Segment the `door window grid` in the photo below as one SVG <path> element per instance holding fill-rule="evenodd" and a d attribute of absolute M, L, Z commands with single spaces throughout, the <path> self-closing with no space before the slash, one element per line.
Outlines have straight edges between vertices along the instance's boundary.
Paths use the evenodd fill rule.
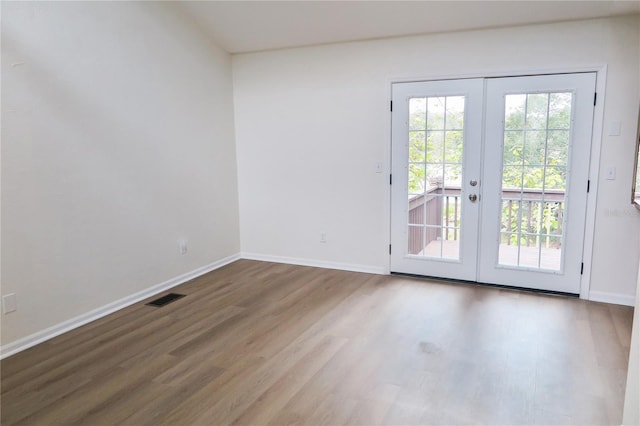
<path fill-rule="evenodd" d="M 540 269 L 561 270 L 566 174 L 568 156 L 572 93 L 559 93 L 511 94 L 505 97 L 505 109 L 503 163 L 502 214 L 498 263 L 502 265 Z"/>
<path fill-rule="evenodd" d="M 408 254 L 441 258 L 459 259 L 459 250 L 461 207 L 460 191 L 461 187 L 464 116 L 465 96 L 450 96 L 448 97 L 422 97 L 409 99 L 409 140 L 408 213 Z"/>

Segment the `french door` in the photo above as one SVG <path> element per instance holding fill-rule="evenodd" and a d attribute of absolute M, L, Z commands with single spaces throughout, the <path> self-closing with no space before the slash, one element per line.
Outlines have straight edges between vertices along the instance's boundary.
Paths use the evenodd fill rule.
<path fill-rule="evenodd" d="M 502 78 L 452 80 L 392 84 L 392 146 L 391 271 L 579 294 L 585 219 L 595 84 L 595 73 L 569 74 Z"/>

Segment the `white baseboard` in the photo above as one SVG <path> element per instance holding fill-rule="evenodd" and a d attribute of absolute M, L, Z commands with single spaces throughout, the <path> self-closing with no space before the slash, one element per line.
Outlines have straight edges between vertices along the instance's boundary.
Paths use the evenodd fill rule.
<path fill-rule="evenodd" d="M 69 331 L 96 320 L 154 295 L 162 292 L 231 263 L 239 259 L 244 259 L 297 265 L 384 275 L 389 273 L 384 267 L 380 267 L 315 260 L 309 259 L 285 257 L 243 252 L 219 260 L 186 273 L 179 276 L 93 310 L 0 347 L 0 360 Z M 590 291 L 588 300 L 628 306 L 635 306 L 635 296 L 613 293 Z"/>
<path fill-rule="evenodd" d="M 196 269 L 151 287 L 78 316 L 0 347 L 0 360 L 36 345 L 59 335 L 72 330 L 93 321 L 138 302 L 154 295 L 181 284 L 240 259 L 240 254 L 235 254 Z"/>
<path fill-rule="evenodd" d="M 625 295 L 614 293 L 602 292 L 590 291 L 589 296 L 589 300 L 591 301 L 630 306 L 635 306 L 635 296 Z"/>
<path fill-rule="evenodd" d="M 388 274 L 384 267 L 380 267 L 352 264 L 324 261 L 309 259 L 285 257 L 243 252 L 240 258 L 251 260 L 290 264 L 294 265 L 309 266 L 330 269 L 376 274 Z"/>

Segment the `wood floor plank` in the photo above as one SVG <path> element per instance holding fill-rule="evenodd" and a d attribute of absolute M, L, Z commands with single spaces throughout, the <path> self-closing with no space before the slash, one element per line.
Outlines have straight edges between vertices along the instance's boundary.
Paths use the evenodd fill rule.
<path fill-rule="evenodd" d="M 94 413 L 98 413 L 106 407 L 114 405 L 120 406 L 129 398 L 129 394 L 138 394 L 144 384 L 150 380 L 174 361 L 171 356 L 165 355 L 155 359 L 144 368 L 131 371 L 117 368 L 106 371 L 95 377 L 85 385 L 78 388 L 63 399 L 58 400 L 46 408 L 35 412 L 21 420 L 18 424 L 83 424 L 85 419 L 90 419 Z"/>
<path fill-rule="evenodd" d="M 147 347 L 137 355 L 128 358 L 119 365 L 128 368 L 147 361 L 157 356 L 167 353 L 172 353 L 198 336 L 217 327 L 221 323 L 237 317 L 246 309 L 234 306 L 227 306 L 212 314 L 206 313 L 201 316 L 194 313 L 193 317 L 180 321 L 187 326 L 179 330 L 170 338 L 161 340 L 152 345 L 149 341 Z"/>
<path fill-rule="evenodd" d="M 2 399 L 2 424 L 14 424 L 33 413 L 41 410 L 55 403 L 81 387 L 87 384 L 92 380 L 79 374 L 70 374 L 62 379 L 52 383 L 51 385 L 40 388 L 30 387 L 18 395 L 7 393 Z"/>
<path fill-rule="evenodd" d="M 316 410 L 318 402 L 327 395 L 331 395 L 334 389 L 345 375 L 367 354 L 367 350 L 372 347 L 372 341 L 364 338 L 353 338 L 348 341 L 331 360 L 324 365 L 289 401 L 283 408 L 279 414 L 271 419 L 268 424 L 272 425 L 296 423 Z"/>
<path fill-rule="evenodd" d="M 2 362 L 2 393 L 9 391 L 16 386 L 43 375 L 55 367 L 59 367 L 64 363 L 74 359 L 74 354 L 101 347 L 115 337 L 128 335 L 128 331 L 135 327 L 152 321 L 151 317 L 152 311 L 147 314 L 141 313 L 136 320 L 113 328 L 105 324 L 104 328 L 102 333 L 88 337 L 80 331 L 79 333 L 70 332 L 76 335 L 68 344 L 62 344 L 57 348 L 56 339 L 66 338 L 65 334 L 43 344 L 29 349 L 17 357 L 10 357 Z M 45 356 L 36 356 L 41 349 Z M 108 319 L 104 322 L 109 323 Z"/>
<path fill-rule="evenodd" d="M 267 424 L 304 384 L 323 366 L 332 358 L 347 341 L 347 339 L 328 336 L 291 367 L 287 373 L 266 390 L 245 410 L 231 423 L 237 425 Z"/>
<path fill-rule="evenodd" d="M 171 290 L 187 296 L 159 309 L 143 305 L 148 299 L 1 361 L 1 425 L 75 424 L 80 425 L 193 425 L 202 424 L 269 425 L 486 424 L 620 424 L 633 309 L 563 297 L 398 276 L 383 276 L 245 260 L 240 260 Z"/>
<path fill-rule="evenodd" d="M 260 368 L 267 361 L 263 358 L 243 355 L 235 357 L 235 361 L 214 380 L 207 383 L 199 388 L 191 394 L 189 398 L 182 401 L 175 401 L 171 408 L 163 417 L 158 419 L 154 424 L 163 425 L 169 425 L 184 424 L 188 425 L 207 424 L 214 424 L 207 419 L 201 420 L 203 412 L 221 400 L 224 396 L 234 392 L 238 392 L 236 386 L 238 382 L 242 383 L 246 379 L 243 375 L 247 372 Z"/>
<path fill-rule="evenodd" d="M 278 353 L 278 357 L 267 358 L 265 363 L 241 376 L 237 376 L 230 384 L 230 391 L 202 413 L 200 417 L 196 419 L 196 423 L 221 424 L 227 424 L 231 423 L 250 407 L 255 401 L 280 379 L 294 366 L 302 359 L 308 356 L 315 350 L 316 346 L 312 345 L 301 345 L 297 344 L 288 346 Z"/>

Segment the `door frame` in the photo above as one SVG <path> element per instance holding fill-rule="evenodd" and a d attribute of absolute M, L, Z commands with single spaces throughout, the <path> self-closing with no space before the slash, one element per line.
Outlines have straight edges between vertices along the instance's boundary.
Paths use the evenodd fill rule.
<path fill-rule="evenodd" d="M 385 133 L 388 138 L 385 163 L 390 175 L 392 162 L 392 115 L 389 107 L 392 97 L 392 84 L 397 83 L 482 78 L 519 77 L 525 76 L 592 72 L 596 72 L 596 85 L 597 101 L 594 108 L 589 171 L 590 188 L 587 200 L 582 256 L 585 266 L 580 282 L 580 298 L 589 300 L 593 258 L 593 247 L 595 232 L 595 219 L 598 193 L 599 187 L 600 155 L 602 143 L 604 121 L 604 106 L 606 98 L 606 92 L 607 64 L 599 64 L 594 66 L 577 67 L 545 68 L 487 71 L 463 74 L 452 72 L 451 74 L 390 76 L 386 79 L 385 86 L 387 113 L 385 123 Z M 388 225 L 387 240 L 387 245 L 391 246 L 391 185 L 386 185 L 386 192 L 385 197 L 387 205 L 385 211 L 385 220 Z M 390 265 L 391 259 L 388 255 L 384 273 L 390 274 L 391 269 Z"/>

